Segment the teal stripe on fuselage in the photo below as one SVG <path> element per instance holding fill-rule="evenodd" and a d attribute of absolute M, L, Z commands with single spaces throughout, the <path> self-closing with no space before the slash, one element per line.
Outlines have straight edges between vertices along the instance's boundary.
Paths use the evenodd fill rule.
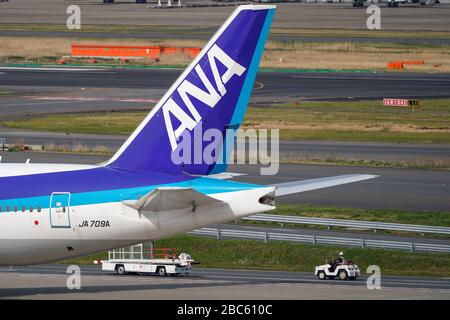
<path fill-rule="evenodd" d="M 168 184 L 153 185 L 149 186 L 128 188 L 97 191 L 93 192 L 77 193 L 71 194 L 70 206 L 90 205 L 104 203 L 119 202 L 125 200 L 135 200 L 158 187 L 175 187 L 192 188 L 199 192 L 206 194 L 210 194 L 240 191 L 264 187 L 259 185 L 235 182 L 202 177 L 186 181 Z M 0 205 L 2 208 L 2 212 L 5 212 L 6 206 L 10 206 L 10 211 L 13 211 L 14 206 L 17 206 L 20 212 L 22 206 L 26 207 L 27 211 L 31 205 L 35 209 L 38 207 L 45 208 L 49 208 L 50 200 L 50 195 L 40 196 L 35 197 L 0 200 Z M 69 190 L 54 190 L 54 192 L 66 192 Z"/>

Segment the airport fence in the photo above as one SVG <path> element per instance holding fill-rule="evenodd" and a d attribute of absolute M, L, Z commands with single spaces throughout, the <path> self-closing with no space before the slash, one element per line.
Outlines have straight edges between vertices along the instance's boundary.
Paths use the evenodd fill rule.
<path fill-rule="evenodd" d="M 256 221 L 274 222 L 283 224 L 286 223 L 306 225 L 319 225 L 331 227 L 357 228 L 361 229 L 380 230 L 401 231 L 422 233 L 445 234 L 450 234 L 450 228 L 448 227 L 431 226 L 407 224 L 402 224 L 366 221 L 333 219 L 308 217 L 264 214 L 257 214 L 242 218 L 243 220 Z"/>
<path fill-rule="evenodd" d="M 369 239 L 350 238 L 294 234 L 257 231 L 242 230 L 219 228 L 202 228 L 188 232 L 188 234 L 203 236 L 214 237 L 218 239 L 238 239 L 261 240 L 266 243 L 269 241 L 284 241 L 314 244 L 326 244 L 365 248 L 379 248 L 392 249 L 409 250 L 411 253 L 416 252 L 429 252 L 450 253 L 450 245 L 410 242 L 392 241 Z"/>

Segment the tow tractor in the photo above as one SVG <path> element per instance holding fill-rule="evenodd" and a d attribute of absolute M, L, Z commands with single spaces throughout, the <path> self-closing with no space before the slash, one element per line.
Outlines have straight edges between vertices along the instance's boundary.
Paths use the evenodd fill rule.
<path fill-rule="evenodd" d="M 350 261 L 348 263 L 337 265 L 333 271 L 331 263 L 327 263 L 323 265 L 317 266 L 315 268 L 315 274 L 320 280 L 331 279 L 335 279 L 337 276 L 341 280 L 354 280 L 360 276 L 360 271 L 357 265 Z"/>
<path fill-rule="evenodd" d="M 139 244 L 129 247 L 108 251 L 108 260 L 94 261 L 94 264 L 101 264 L 103 271 L 115 272 L 119 275 L 124 275 L 128 273 L 149 274 L 163 276 L 169 275 L 174 276 L 183 275 L 188 276 L 193 265 L 198 263 L 193 260 L 189 254 L 185 253 L 177 254 L 175 249 L 167 248 L 154 249 L 152 244 Z"/>

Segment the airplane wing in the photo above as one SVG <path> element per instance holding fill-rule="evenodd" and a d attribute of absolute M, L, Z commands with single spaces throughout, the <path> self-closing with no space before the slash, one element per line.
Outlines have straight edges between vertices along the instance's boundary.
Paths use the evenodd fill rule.
<path fill-rule="evenodd" d="M 374 178 L 378 177 L 377 175 L 361 174 L 351 174 L 347 175 L 343 175 L 321 178 L 298 181 L 275 184 L 270 186 L 276 187 L 275 196 L 280 196 L 303 192 L 319 189 L 340 185 L 355 182 Z"/>
<path fill-rule="evenodd" d="M 138 200 L 136 201 L 124 201 L 125 204 L 140 211 L 156 211 L 173 210 L 191 207 L 195 210 L 195 207 L 208 204 L 221 203 L 221 201 L 204 194 L 196 191 L 190 188 L 168 187 L 160 187 L 148 193 Z"/>

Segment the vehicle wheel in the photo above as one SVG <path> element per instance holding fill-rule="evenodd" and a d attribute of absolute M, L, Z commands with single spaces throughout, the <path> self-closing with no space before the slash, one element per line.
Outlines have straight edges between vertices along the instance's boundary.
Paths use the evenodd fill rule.
<path fill-rule="evenodd" d="M 157 274 L 160 276 L 165 276 L 167 275 L 165 267 L 159 267 L 157 271 Z"/>
<path fill-rule="evenodd" d="M 117 265 L 116 268 L 116 273 L 119 275 L 125 275 L 126 273 L 125 269 L 123 265 Z"/>
<path fill-rule="evenodd" d="M 340 280 L 347 280 L 348 276 L 347 277 L 347 272 L 345 270 L 341 270 L 340 272 L 339 270 L 338 276 Z"/>
<path fill-rule="evenodd" d="M 319 271 L 317 275 L 320 280 L 324 280 L 326 279 L 326 275 L 324 271 Z"/>

